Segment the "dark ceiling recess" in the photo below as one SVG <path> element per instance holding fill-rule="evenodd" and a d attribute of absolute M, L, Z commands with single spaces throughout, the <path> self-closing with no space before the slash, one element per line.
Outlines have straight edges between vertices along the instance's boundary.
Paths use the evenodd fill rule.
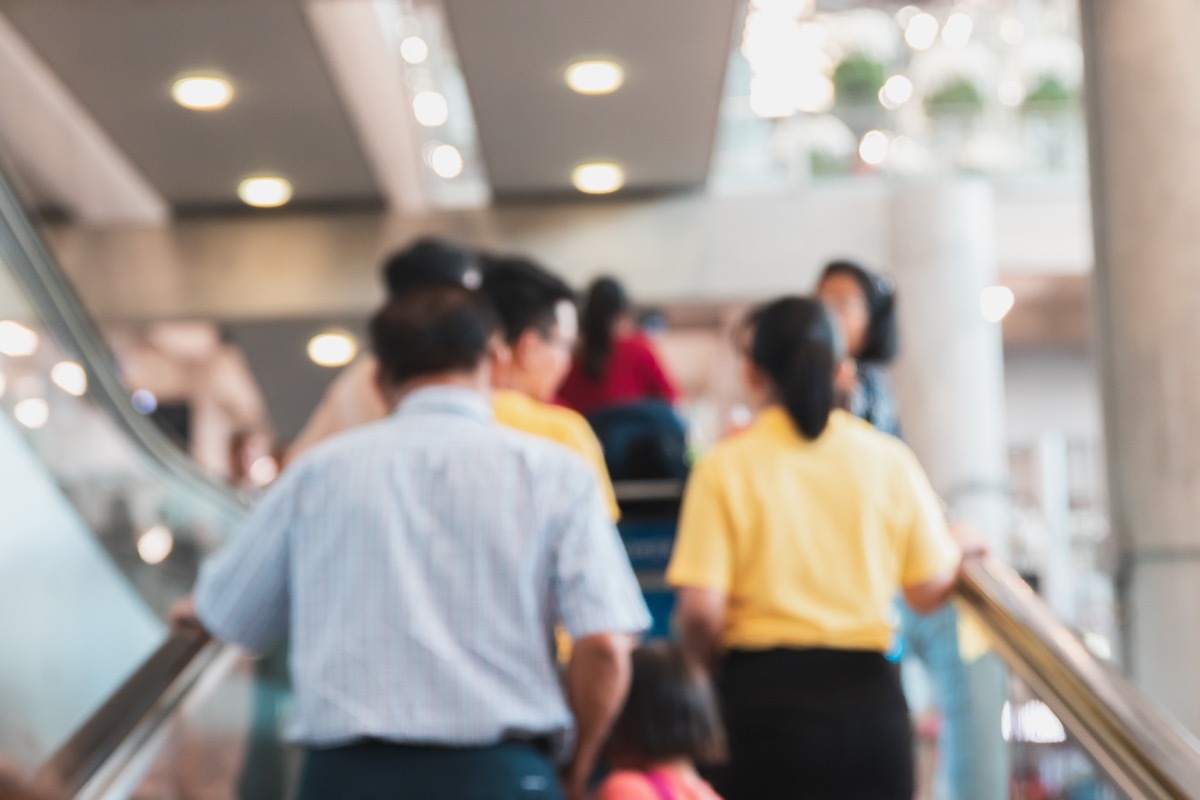
<path fill-rule="evenodd" d="M 584 162 L 611 161 L 624 167 L 628 191 L 641 192 L 699 186 L 706 182 L 727 66 L 741 3 L 737 0 L 604 0 L 600 2 L 531 2 L 527 0 L 445 0 L 446 9 L 478 125 L 480 141 L 494 195 L 499 199 L 569 192 L 573 168 Z M 564 72 L 572 62 L 608 58 L 624 66 L 626 83 L 614 94 L 582 97 L 565 86 Z"/>
<path fill-rule="evenodd" d="M 235 195 L 239 181 L 252 173 L 276 172 L 293 182 L 295 202 L 325 204 L 378 202 L 380 193 L 305 18 L 302 4 L 291 0 L 169 0 L 164 2 L 0 0 L 0 9 L 157 189 L 177 208 L 242 208 Z M 235 98 L 227 108 L 213 112 L 190 111 L 176 105 L 170 98 L 171 83 L 183 73 L 214 70 L 234 81 Z"/>

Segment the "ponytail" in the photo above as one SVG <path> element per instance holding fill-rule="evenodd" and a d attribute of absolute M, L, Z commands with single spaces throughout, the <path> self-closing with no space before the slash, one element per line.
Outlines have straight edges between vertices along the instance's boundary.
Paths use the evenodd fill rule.
<path fill-rule="evenodd" d="M 836 404 L 835 373 L 845 351 L 838 330 L 827 312 L 819 302 L 806 298 L 792 297 L 778 300 L 759 309 L 749 318 L 755 329 L 750 354 L 753 361 L 769 378 L 780 402 L 799 433 L 808 440 L 815 440 L 823 434 Z"/>
<path fill-rule="evenodd" d="M 601 277 L 592 283 L 587 293 L 583 309 L 581 354 L 582 368 L 585 375 L 593 380 L 601 380 L 607 369 L 614 346 L 618 319 L 629 309 L 629 299 L 624 289 L 618 281 L 610 277 Z"/>

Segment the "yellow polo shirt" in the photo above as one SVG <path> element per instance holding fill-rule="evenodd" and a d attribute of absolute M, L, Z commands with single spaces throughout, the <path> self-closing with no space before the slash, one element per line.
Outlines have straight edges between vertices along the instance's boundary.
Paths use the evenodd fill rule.
<path fill-rule="evenodd" d="M 800 436 L 783 410 L 772 406 L 749 430 L 717 446 L 694 470 L 686 490 L 676 545 L 666 577 L 670 586 L 712 589 L 729 597 L 723 643 L 728 648 L 816 647 L 886 651 L 891 643 L 894 599 L 900 587 L 921 584 L 955 568 L 961 556 L 946 526 L 940 504 L 914 454 L 903 443 L 840 411 L 833 412 L 827 430 L 814 442 Z"/>
<path fill-rule="evenodd" d="M 539 437 L 554 441 L 581 455 L 593 468 L 613 520 L 621 518 L 615 494 L 607 469 L 601 445 L 584 417 L 570 409 L 541 402 L 521 393 L 512 391 L 496 391 L 493 397 L 493 409 L 496 420 L 503 425 Z"/>

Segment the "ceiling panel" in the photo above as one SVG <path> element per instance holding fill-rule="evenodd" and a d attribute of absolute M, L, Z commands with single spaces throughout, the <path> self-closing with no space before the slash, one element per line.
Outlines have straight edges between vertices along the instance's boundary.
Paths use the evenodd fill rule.
<path fill-rule="evenodd" d="M 296 0 L 89 0 L 82 2 L 35 0 L 0 0 L 0 9 L 169 201 L 177 207 L 206 207 L 236 204 L 235 188 L 242 176 L 259 171 L 279 172 L 292 180 L 298 202 L 378 201 L 379 192 Z M 177 107 L 168 96 L 171 82 L 183 72 L 213 69 L 232 77 L 238 95 L 223 111 L 200 113 Z"/>
<path fill-rule="evenodd" d="M 625 166 L 628 189 L 645 191 L 701 185 L 707 176 L 737 9 L 743 4 L 736 0 L 446 0 L 449 22 L 470 95 L 491 185 L 497 197 L 568 191 L 572 169 L 583 161 L 615 161 Z M 573 94 L 562 78 L 569 63 L 588 58 L 611 58 L 625 66 L 626 84 L 612 96 L 589 97 Z"/>

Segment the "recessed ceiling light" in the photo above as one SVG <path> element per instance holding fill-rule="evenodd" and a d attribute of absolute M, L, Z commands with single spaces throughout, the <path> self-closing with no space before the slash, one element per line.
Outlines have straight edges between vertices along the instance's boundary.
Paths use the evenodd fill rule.
<path fill-rule="evenodd" d="M 444 96 L 437 91 L 427 90 L 418 93 L 413 99 L 413 110 L 418 122 L 427 127 L 437 127 L 443 125 L 448 119 L 449 110 L 447 102 Z"/>
<path fill-rule="evenodd" d="M 78 397 L 86 393 L 88 384 L 86 372 L 79 364 L 69 361 L 63 361 L 56 364 L 51 371 L 51 377 L 54 383 L 66 393 Z"/>
<path fill-rule="evenodd" d="M 251 206 L 267 208 L 281 206 L 285 204 L 291 199 L 293 190 L 291 183 L 282 177 L 266 175 L 247 177 L 238 185 L 238 195 L 242 201 Z"/>
<path fill-rule="evenodd" d="M 572 172 L 572 182 L 579 191 L 590 194 L 605 194 L 614 192 L 620 189 L 624 183 L 624 174 L 622 168 L 613 163 L 598 162 L 580 165 Z"/>
<path fill-rule="evenodd" d="M 431 167 L 438 176 L 448 180 L 460 176 L 464 168 L 464 161 L 460 151 L 452 145 L 446 144 L 439 144 L 429 154 L 429 162 Z"/>
<path fill-rule="evenodd" d="M 980 300 L 981 315 L 988 323 L 997 323 L 1002 321 L 1015 306 L 1015 296 L 1013 291 L 1008 287 L 1001 285 L 986 287 L 981 293 Z"/>
<path fill-rule="evenodd" d="M 194 110 L 216 110 L 227 106 L 232 99 L 234 92 L 231 82 L 221 77 L 196 75 L 183 77 L 174 82 L 171 92 L 173 99 L 181 106 Z"/>
<path fill-rule="evenodd" d="M 13 411 L 14 415 L 18 422 L 28 428 L 36 430 L 44 427 L 48 422 L 50 411 L 47 401 L 41 398 L 31 398 L 20 401 L 16 404 Z"/>
<path fill-rule="evenodd" d="M 886 159 L 891 146 L 890 140 L 886 133 L 878 130 L 873 130 L 866 133 L 860 143 L 859 154 L 863 162 L 869 165 L 880 166 Z"/>
<path fill-rule="evenodd" d="M 927 50 L 935 44 L 939 31 L 939 21 L 929 13 L 921 12 L 910 18 L 905 30 L 905 40 L 913 50 Z"/>
<path fill-rule="evenodd" d="M 12 357 L 23 357 L 32 355 L 37 350 L 39 338 L 36 332 L 14 321 L 4 319 L 0 324 L 0 354 Z"/>
<path fill-rule="evenodd" d="M 579 62 L 571 65 L 566 71 L 565 78 L 569 87 L 577 93 L 588 95 L 600 95 L 612 93 L 622 86 L 624 79 L 624 69 L 618 64 L 611 61 L 598 60 Z"/>
<path fill-rule="evenodd" d="M 175 542 L 172 531 L 164 525 L 154 525 L 139 536 L 136 545 L 139 555 L 147 564 L 154 565 L 162 563 L 171 553 Z"/>
<path fill-rule="evenodd" d="M 400 53 L 402 57 L 407 63 L 415 65 L 424 63 L 428 59 L 429 51 L 429 47 L 425 40 L 418 36 L 409 36 L 402 41 L 400 45 Z"/>
<path fill-rule="evenodd" d="M 325 367 L 341 367 L 353 360 L 357 353 L 358 348 L 356 340 L 348 334 L 339 332 L 330 332 L 313 337 L 309 342 L 307 348 L 308 357 L 316 364 Z"/>

